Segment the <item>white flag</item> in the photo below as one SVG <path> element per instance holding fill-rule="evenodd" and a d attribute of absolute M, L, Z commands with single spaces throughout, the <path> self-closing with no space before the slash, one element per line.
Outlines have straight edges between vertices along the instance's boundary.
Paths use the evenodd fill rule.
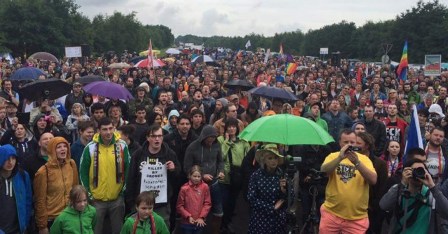
<path fill-rule="evenodd" d="M 270 48 L 269 48 L 266 53 L 264 60 L 264 64 L 266 64 L 270 56 L 271 52 L 270 53 Z"/>
<path fill-rule="evenodd" d="M 251 44 L 250 40 L 248 40 L 245 46 L 246 50 L 247 49 L 251 46 Z"/>

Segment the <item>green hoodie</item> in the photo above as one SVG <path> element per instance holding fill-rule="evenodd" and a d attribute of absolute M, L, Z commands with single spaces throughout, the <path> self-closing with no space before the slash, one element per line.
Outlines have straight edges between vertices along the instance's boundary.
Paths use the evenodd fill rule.
<path fill-rule="evenodd" d="M 157 214 L 153 212 L 154 221 L 156 229 L 155 229 L 157 234 L 168 234 L 170 233 L 162 217 Z M 127 218 L 122 227 L 120 234 L 132 234 L 136 216 L 136 212 L 135 214 Z M 151 233 L 151 227 L 150 221 L 149 217 L 147 220 L 138 222 L 138 223 L 135 234 L 146 234 Z"/>
<path fill-rule="evenodd" d="M 81 213 L 70 206 L 66 207 L 61 213 L 55 220 L 50 230 L 50 234 L 94 234 L 94 229 L 96 222 L 96 210 L 93 206 L 89 205 Z"/>

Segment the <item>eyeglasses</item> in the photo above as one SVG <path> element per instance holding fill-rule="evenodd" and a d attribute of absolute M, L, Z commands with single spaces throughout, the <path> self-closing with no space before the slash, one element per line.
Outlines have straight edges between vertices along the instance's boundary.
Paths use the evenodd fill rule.
<path fill-rule="evenodd" d="M 154 139 L 159 138 L 163 138 L 163 135 L 150 135 L 149 137 Z"/>

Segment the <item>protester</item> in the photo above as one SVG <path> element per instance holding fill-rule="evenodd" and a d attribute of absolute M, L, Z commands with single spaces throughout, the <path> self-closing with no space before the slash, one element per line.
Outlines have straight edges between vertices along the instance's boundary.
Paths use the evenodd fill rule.
<path fill-rule="evenodd" d="M 147 164 L 158 165 L 156 164 L 165 165 L 167 171 L 168 171 L 166 179 L 168 184 L 166 190 L 167 198 L 167 202 L 156 201 L 153 205 L 154 210 L 162 217 L 165 222 L 167 227 L 170 227 L 170 214 L 171 210 L 170 205 L 170 200 L 173 195 L 174 180 L 181 170 L 180 165 L 174 152 L 169 148 L 167 144 L 163 142 L 163 132 L 160 125 L 151 125 L 146 134 L 146 141 L 139 150 L 134 153 L 130 161 L 130 165 L 126 183 L 125 199 L 127 210 L 129 210 L 137 197 L 141 192 L 141 184 L 145 179 L 142 174 L 142 168 Z"/>
<path fill-rule="evenodd" d="M 139 194 L 135 200 L 135 208 L 137 212 L 126 219 L 121 230 L 120 234 L 143 234 L 150 233 L 165 234 L 169 234 L 169 231 L 164 221 L 164 219 L 155 212 L 153 210 L 155 203 L 155 194 L 152 192 L 146 191 Z"/>
<path fill-rule="evenodd" d="M 80 167 L 80 163 L 84 148 L 92 140 L 95 133 L 95 123 L 92 121 L 82 121 L 78 123 L 78 125 L 77 129 L 79 136 L 79 138 L 72 144 L 70 148 L 71 152 L 71 156 L 72 158 L 75 162 L 78 168 Z"/>
<path fill-rule="evenodd" d="M 402 169 L 403 162 L 402 161 L 402 155 L 399 142 L 391 140 L 386 146 L 386 149 L 384 153 L 380 158 L 386 162 L 388 174 L 388 177 L 394 176 L 396 172 Z"/>
<path fill-rule="evenodd" d="M 324 234 L 329 233 L 340 233 L 342 230 L 353 233 L 362 233 L 366 232 L 369 226 L 367 210 L 369 197 L 369 185 L 374 185 L 377 181 L 377 175 L 370 159 L 366 156 L 350 149 L 356 142 L 356 134 L 350 130 L 345 130 L 341 132 L 339 139 L 340 152 L 335 152 L 328 155 L 321 167 L 321 171 L 329 174 L 329 181 L 326 188 L 326 198 L 324 204 L 320 207 L 321 216 L 321 220 L 318 232 Z M 339 225 L 342 221 L 346 225 Z"/>
<path fill-rule="evenodd" d="M 210 192 L 207 184 L 203 182 L 202 178 L 202 174 L 201 170 L 199 166 L 196 165 L 191 168 L 189 174 L 188 172 L 189 181 L 182 186 L 180 190 L 176 205 L 177 211 L 182 217 L 182 222 L 181 227 L 184 234 L 200 234 L 205 226 L 206 225 L 205 221 L 208 214 L 211 208 L 211 201 Z"/>
<path fill-rule="evenodd" d="M 277 145 L 273 144 L 267 144 L 257 151 L 255 157 L 261 168 L 252 174 L 249 184 L 249 191 L 247 196 L 251 209 L 248 233 L 253 234 L 260 233 L 271 234 L 269 233 L 276 234 L 287 233 L 286 226 L 286 212 L 287 206 L 286 202 L 288 194 L 286 180 L 283 176 L 283 173 L 279 166 L 283 163 L 283 156 L 279 154 Z"/>
<path fill-rule="evenodd" d="M 235 229 L 230 226 L 235 208 L 237 199 L 242 189 L 243 182 L 241 178 L 242 176 L 242 171 L 241 164 L 250 148 L 249 142 L 238 138 L 239 132 L 238 126 L 239 122 L 234 118 L 227 118 L 225 124 L 225 131 L 223 136 L 219 136 L 217 139 L 221 146 L 224 164 L 224 179 L 219 181 L 222 195 L 223 208 L 224 214 L 221 226 L 225 233 L 227 229 L 231 230 Z"/>
<path fill-rule="evenodd" d="M 39 147 L 35 154 L 23 160 L 22 165 L 23 169 L 29 173 L 30 179 L 32 183 L 34 181 L 34 177 L 36 173 L 40 168 L 42 166 L 46 164 L 49 158 L 48 155 L 49 155 L 48 146 L 49 142 L 54 138 L 53 134 L 49 133 L 44 133 L 40 138 L 38 143 Z"/>
<path fill-rule="evenodd" d="M 26 233 L 32 214 L 32 190 L 29 176 L 27 172 L 20 168 L 19 164 L 17 162 L 17 157 L 16 150 L 10 145 L 0 146 L 0 175 L 1 179 L 0 184 L 0 232 L 9 233 Z"/>
<path fill-rule="evenodd" d="M 384 210 L 393 212 L 393 218 L 390 224 L 389 233 L 443 233 L 439 231 L 440 225 L 437 225 L 437 218 L 448 219 L 448 200 L 441 191 L 439 186 L 436 186 L 423 161 L 417 159 L 413 159 L 405 162 L 402 176 L 401 183 L 395 185 L 381 198 L 380 207 Z"/>
<path fill-rule="evenodd" d="M 80 185 L 75 185 L 71 190 L 69 196 L 69 204 L 61 213 L 55 220 L 50 230 L 50 234 L 61 234 L 78 233 L 93 234 L 96 223 L 96 209 L 88 203 L 88 194 L 85 188 Z"/>
<path fill-rule="evenodd" d="M 79 122 L 83 121 L 87 121 L 91 118 L 85 113 L 85 109 L 83 105 L 79 103 L 74 103 L 72 106 L 71 110 L 71 114 L 67 117 L 66 126 L 69 131 L 70 131 L 71 135 L 71 142 L 73 142 L 77 141 L 79 137 L 78 126 Z"/>
<path fill-rule="evenodd" d="M 210 233 L 219 233 L 220 226 L 223 214 L 222 195 L 218 181 L 224 179 L 224 164 L 220 144 L 217 140 L 218 135 L 216 130 L 213 126 L 207 125 L 203 129 L 199 138 L 189 145 L 186 151 L 184 162 L 184 172 L 187 173 L 192 166 L 197 165 L 201 167 L 203 171 L 203 180 L 209 185 L 212 202 L 212 206 L 211 210 L 212 216 L 211 222 L 209 225 L 210 229 Z"/>
<path fill-rule="evenodd" d="M 82 184 L 90 194 L 93 200 L 93 205 L 96 209 L 97 223 L 95 227 L 95 233 L 102 233 L 104 228 L 108 224 L 104 222 L 106 215 L 109 215 L 111 225 L 112 233 L 118 233 L 122 226 L 122 221 L 125 215 L 123 193 L 125 188 L 126 176 L 128 172 L 130 156 L 128 148 L 125 142 L 120 139 L 119 134 L 114 132 L 114 128 L 110 119 L 106 117 L 98 122 L 99 133 L 94 134 L 92 141 L 85 147 L 81 160 L 79 173 Z"/>
<path fill-rule="evenodd" d="M 78 170 L 75 162 L 71 159 L 69 143 L 62 137 L 54 137 L 48 144 L 48 162 L 37 171 L 33 182 L 35 206 L 36 223 L 40 234 L 44 233 L 48 233 L 51 226 L 56 218 L 69 203 L 69 192 L 74 186 L 79 184 Z"/>

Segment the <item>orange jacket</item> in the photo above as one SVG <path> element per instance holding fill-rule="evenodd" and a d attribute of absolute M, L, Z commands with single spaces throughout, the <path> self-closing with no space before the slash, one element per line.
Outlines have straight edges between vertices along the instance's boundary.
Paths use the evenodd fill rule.
<path fill-rule="evenodd" d="M 73 186 L 79 184 L 78 170 L 75 162 L 71 159 L 69 143 L 62 137 L 55 137 L 48 143 L 49 161 L 37 171 L 33 182 L 36 220 L 37 226 L 39 230 L 47 228 L 47 222 L 50 220 L 54 220 L 64 209 L 69 203 L 69 193 Z M 65 143 L 67 147 L 66 157 L 63 163 L 59 162 L 56 157 L 56 148 L 59 143 Z"/>

